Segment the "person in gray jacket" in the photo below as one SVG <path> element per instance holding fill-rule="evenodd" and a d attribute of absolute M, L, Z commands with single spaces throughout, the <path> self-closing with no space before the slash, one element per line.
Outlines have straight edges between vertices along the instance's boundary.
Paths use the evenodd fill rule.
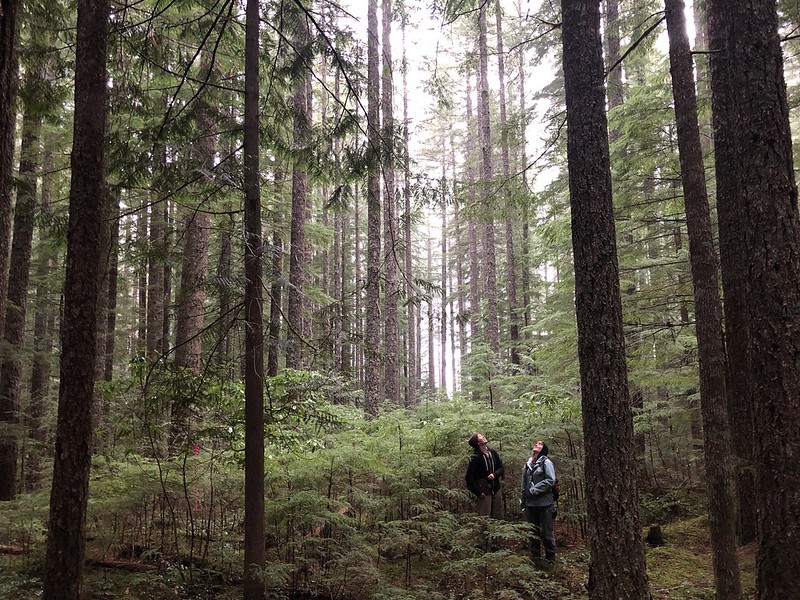
<path fill-rule="evenodd" d="M 527 521 L 531 526 L 530 549 L 533 559 L 541 558 L 541 545 L 544 544 L 546 561 L 554 562 L 556 553 L 556 545 L 554 533 L 555 515 L 555 504 L 552 490 L 556 480 L 555 468 L 548 456 L 548 446 L 540 440 L 535 442 L 531 456 L 527 461 L 523 469 L 521 479 L 521 491 L 520 502 Z"/>

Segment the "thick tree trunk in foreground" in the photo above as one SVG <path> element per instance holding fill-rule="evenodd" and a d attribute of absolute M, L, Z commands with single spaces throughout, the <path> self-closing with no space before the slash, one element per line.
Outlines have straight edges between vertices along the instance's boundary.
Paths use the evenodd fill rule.
<path fill-rule="evenodd" d="M 718 281 L 718 262 L 713 243 L 713 232 L 707 195 L 693 74 L 691 51 L 686 30 L 683 0 L 666 0 L 666 14 L 670 45 L 670 60 L 684 198 L 690 249 L 690 261 L 694 286 L 696 325 L 699 356 L 700 386 L 709 515 L 717 600 L 737 600 L 742 597 L 736 550 L 736 506 L 733 486 L 725 375 L 725 350 L 722 326 L 722 313 Z"/>
<path fill-rule="evenodd" d="M 740 185 L 738 150 L 734 139 L 737 119 L 733 98 L 733 79 L 727 73 L 736 67 L 731 64 L 732 56 L 723 50 L 726 44 L 728 23 L 726 14 L 715 15 L 711 12 L 708 16 L 708 45 L 712 52 L 709 65 L 711 73 L 712 112 L 720 257 L 724 302 L 725 336 L 728 362 L 727 383 L 728 409 L 734 453 L 736 457 L 735 473 L 739 507 L 739 540 L 746 543 L 755 537 L 757 503 L 752 502 L 754 471 L 753 465 L 755 442 L 753 426 L 753 380 L 748 356 L 750 341 L 750 283 L 744 266 L 746 259 L 746 244 L 747 229 L 740 229 L 744 217 L 737 214 L 742 208 Z"/>
<path fill-rule="evenodd" d="M 263 294 L 262 290 L 263 254 L 259 171 L 259 0 L 248 0 L 246 5 L 244 158 L 245 210 L 245 359 L 245 485 L 244 600 L 263 600 L 265 592 L 263 574 L 265 565 L 264 446 L 264 380 L 263 347 Z"/>
<path fill-rule="evenodd" d="M 101 248 L 104 207 L 107 197 L 104 181 L 104 158 L 107 97 L 106 67 L 109 6 L 108 0 L 78 0 L 73 145 L 71 161 L 71 186 L 61 347 L 59 404 L 43 596 L 45 600 L 79 600 L 81 593 L 85 548 L 85 529 L 93 426 L 92 417 L 96 346 L 97 304 L 102 262 Z"/>
<path fill-rule="evenodd" d="M 730 232 L 744 233 L 745 254 L 739 266 L 749 284 L 748 304 L 750 319 L 750 358 L 755 435 L 754 474 L 757 517 L 757 589 L 759 600 L 773 600 L 800 597 L 800 474 L 800 335 L 797 308 L 800 303 L 800 228 L 797 205 L 797 189 L 794 178 L 791 136 L 776 2 L 751 3 L 740 0 L 708 0 L 709 37 L 712 42 L 712 107 L 715 113 L 715 134 L 732 141 L 734 166 L 739 176 L 739 193 L 719 204 L 721 238 L 723 217 L 730 223 Z M 716 122 L 716 111 L 730 118 Z M 730 247 L 721 248 L 723 255 Z"/>
<path fill-rule="evenodd" d="M 588 594 L 594 600 L 647 600 L 649 595 L 639 514 L 639 502 L 633 446 L 633 426 L 627 375 L 612 199 L 600 29 L 599 0 L 562 0 L 563 24 L 563 61 L 567 109 L 569 181 L 575 273 L 575 288 L 584 436 L 586 448 L 585 476 L 591 557 Z"/>

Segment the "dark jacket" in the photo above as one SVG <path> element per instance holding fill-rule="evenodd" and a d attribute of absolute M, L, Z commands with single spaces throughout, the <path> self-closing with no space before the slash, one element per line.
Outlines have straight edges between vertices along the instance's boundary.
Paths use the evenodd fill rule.
<path fill-rule="evenodd" d="M 488 447 L 488 456 L 483 454 L 479 448 L 475 448 L 467 468 L 465 479 L 467 487 L 476 496 L 492 494 L 493 495 L 500 490 L 501 480 L 504 475 L 504 467 L 499 455 L 493 448 Z M 496 477 L 490 481 L 486 477 L 493 472 Z"/>

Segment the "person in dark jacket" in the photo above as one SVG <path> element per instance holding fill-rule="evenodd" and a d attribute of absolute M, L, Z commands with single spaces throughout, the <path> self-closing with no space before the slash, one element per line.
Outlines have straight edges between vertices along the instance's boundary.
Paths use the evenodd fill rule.
<path fill-rule="evenodd" d="M 524 466 L 521 479 L 521 489 L 520 502 L 527 521 L 531 526 L 530 549 L 533 559 L 541 558 L 541 545 L 544 544 L 546 561 L 554 562 L 556 553 L 556 544 L 554 535 L 555 513 L 555 506 L 553 494 L 553 489 L 556 479 L 555 467 L 548 456 L 548 446 L 540 440 L 534 444 L 532 454 Z"/>
<path fill-rule="evenodd" d="M 501 493 L 501 482 L 504 475 L 504 469 L 502 461 L 497 451 L 488 446 L 487 439 L 482 433 L 475 433 L 469 438 L 468 443 L 474 451 L 468 465 L 465 477 L 467 488 L 476 498 L 476 510 L 479 516 L 489 516 L 499 519 L 503 517 L 503 509 Z"/>

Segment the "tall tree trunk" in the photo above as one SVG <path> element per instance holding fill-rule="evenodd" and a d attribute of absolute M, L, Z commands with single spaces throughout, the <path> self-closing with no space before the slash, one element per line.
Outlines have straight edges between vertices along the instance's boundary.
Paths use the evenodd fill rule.
<path fill-rule="evenodd" d="M 477 224 L 473 214 L 476 201 L 474 196 L 475 184 L 475 170 L 471 163 L 467 165 L 467 185 L 469 197 L 468 201 L 472 209 L 468 223 L 469 253 L 469 273 L 470 325 L 470 350 L 474 349 L 474 341 L 478 339 L 481 308 L 479 299 L 481 295 L 480 274 L 478 256 L 478 243 Z M 473 116 L 472 101 L 472 93 L 469 76 L 467 76 L 466 104 L 467 122 L 468 154 L 472 154 L 476 149 L 475 132 L 477 126 Z"/>
<path fill-rule="evenodd" d="M 55 329 L 55 316 L 57 304 L 53 299 L 53 294 L 46 276 L 55 270 L 56 262 L 56 251 L 52 239 L 44 238 L 37 245 L 33 268 L 36 285 L 34 311 L 33 352 L 30 385 L 30 401 L 28 411 L 28 429 L 29 435 L 34 444 L 28 463 L 26 482 L 27 490 L 32 490 L 40 480 L 40 467 L 45 450 L 51 447 L 47 442 L 47 429 L 43 424 L 43 417 L 46 411 L 46 401 L 48 397 L 53 346 L 53 333 Z M 51 210 L 53 160 L 51 152 L 46 150 L 42 164 L 42 181 L 41 210 L 42 214 L 49 214 Z"/>
<path fill-rule="evenodd" d="M 436 390 L 436 373 L 435 362 L 434 339 L 434 321 L 433 298 L 430 294 L 427 303 L 427 318 L 428 332 L 427 336 L 428 356 L 428 387 L 431 397 Z M 432 238 L 429 231 L 427 239 L 427 277 L 430 282 L 433 276 L 432 245 Z"/>
<path fill-rule="evenodd" d="M 396 214 L 395 183 L 395 159 L 393 93 L 393 72 L 391 42 L 392 0 L 382 0 L 382 77 L 381 84 L 382 140 L 381 169 L 384 184 L 383 195 L 384 199 L 383 222 L 384 237 L 383 260 L 385 277 L 384 292 L 384 338 L 383 343 L 384 375 L 383 380 L 384 396 L 391 405 L 400 406 L 400 351 L 398 310 L 400 290 L 398 280 L 398 230 Z"/>
<path fill-rule="evenodd" d="M 107 274 L 108 283 L 107 288 L 107 317 L 105 347 L 105 361 L 102 380 L 110 383 L 113 377 L 116 340 L 116 319 L 119 266 L 120 216 L 120 202 L 121 190 L 117 187 L 113 192 L 113 203 L 111 210 L 110 250 Z M 104 401 L 103 414 L 105 420 L 108 416 L 108 401 Z"/>
<path fill-rule="evenodd" d="M 273 224 L 273 234 L 268 254 L 270 261 L 270 307 L 268 327 L 268 338 L 267 375 L 272 378 L 278 374 L 281 347 L 280 343 L 281 339 L 284 279 L 283 270 L 283 256 L 284 252 L 283 239 L 281 235 L 281 223 L 286 218 L 281 210 L 275 217 Z M 275 169 L 274 180 L 274 193 L 279 202 L 283 199 L 286 177 L 286 173 L 282 166 Z"/>
<path fill-rule="evenodd" d="M 736 505 L 732 482 L 731 452 L 725 379 L 725 350 L 722 326 L 722 312 L 718 282 L 718 262 L 713 243 L 713 232 L 707 194 L 693 74 L 692 56 L 686 29 L 683 0 L 666 0 L 665 6 L 670 46 L 670 60 L 684 198 L 685 203 L 695 301 L 696 326 L 699 358 L 700 386 L 709 515 L 717 600 L 737 600 L 741 598 L 741 589 L 736 551 Z"/>
<path fill-rule="evenodd" d="M 403 17 L 402 26 L 403 54 L 402 63 L 403 89 L 403 162 L 404 184 L 403 190 L 404 208 L 404 238 L 405 242 L 404 255 L 406 295 L 407 343 L 406 372 L 406 407 L 413 406 L 416 402 L 416 395 L 419 385 L 417 377 L 417 365 L 419 357 L 416 351 L 417 331 L 415 319 L 416 313 L 414 304 L 416 295 L 415 290 L 413 272 L 413 254 L 411 200 L 411 175 L 409 141 L 408 81 L 408 64 L 406 42 L 406 31 L 407 19 Z"/>
<path fill-rule="evenodd" d="M 583 429 L 586 449 L 585 475 L 591 561 L 588 590 L 591 599 L 624 598 L 628 600 L 647 600 L 649 595 L 639 514 L 639 502 L 633 446 L 633 425 L 628 386 L 612 199 L 600 24 L 599 0 L 562 0 L 563 63 L 567 109 L 569 181 L 575 275 L 575 297 L 578 331 L 578 347 L 582 396 Z"/>
<path fill-rule="evenodd" d="M 523 302 L 523 310 L 522 314 L 524 327 L 527 328 L 531 322 L 531 282 L 530 263 L 531 259 L 530 248 L 530 243 L 528 203 L 523 206 L 522 227 L 522 258 L 521 279 Z M 522 174 L 522 189 L 525 194 L 529 194 L 528 179 L 528 166 L 526 149 L 527 145 L 525 132 L 525 128 L 521 127 L 519 133 L 519 168 Z M 526 78 L 525 63 L 525 52 L 519 52 L 518 89 L 521 116 L 526 114 L 525 85 Z M 518 6 L 518 13 L 521 13 L 521 6 Z"/>
<path fill-rule="evenodd" d="M 361 258 L 362 252 L 360 231 L 361 217 L 361 212 L 359 192 L 359 186 L 355 185 L 353 194 L 354 208 L 353 220 L 354 252 L 355 263 L 354 268 L 354 337 L 358 340 L 363 340 L 363 331 L 362 284 L 362 273 Z M 353 347 L 354 351 L 353 361 L 356 381 L 363 385 L 363 343 Z"/>
<path fill-rule="evenodd" d="M 166 201 L 152 205 L 149 226 L 149 244 L 147 278 L 146 329 L 146 356 L 153 361 L 163 354 L 166 348 L 163 324 L 165 312 L 165 272 L 164 268 L 166 247 L 165 240 L 166 225 L 164 212 Z"/>
<path fill-rule="evenodd" d="M 712 104 L 717 152 L 733 159 L 739 186 L 727 199 L 718 198 L 721 250 L 725 262 L 741 255 L 725 256 L 731 249 L 733 231 L 739 231 L 738 244 L 744 243 L 744 257 L 737 265 L 749 285 L 748 297 L 730 300 L 746 302 L 749 309 L 750 358 L 755 436 L 754 454 L 755 488 L 757 523 L 757 589 L 759 600 L 800 597 L 800 461 L 796 460 L 800 442 L 800 344 L 794 312 L 800 301 L 800 245 L 796 187 L 793 170 L 791 137 L 776 2 L 757 3 L 709 0 L 707 7 L 712 56 Z M 717 176 L 732 165 L 718 162 Z M 723 219 L 727 228 L 723 247 Z M 728 323 L 729 331 L 739 324 Z"/>
<path fill-rule="evenodd" d="M 177 301 L 175 365 L 198 375 L 202 369 L 203 357 L 202 333 L 205 326 L 205 302 L 207 293 L 209 242 L 211 223 L 209 213 L 203 205 L 206 195 L 205 186 L 201 186 L 201 201 L 195 206 L 185 207 L 182 228 L 184 242 L 180 284 Z M 200 92 L 196 131 L 197 138 L 193 148 L 195 166 L 198 173 L 210 173 L 214 166 L 216 147 L 215 121 L 211 102 L 208 96 L 211 90 L 207 88 Z M 191 427 L 190 418 L 192 395 L 187 393 L 174 401 L 172 407 L 170 446 L 173 451 L 182 451 L 191 440 Z M 203 69 L 208 71 L 208 79 L 211 79 L 215 67 L 213 57 L 203 56 Z M 200 183 L 211 183 L 203 176 Z"/>
<path fill-rule="evenodd" d="M 378 415 L 381 392 L 381 344 L 380 289 L 381 239 L 380 162 L 381 138 L 379 124 L 379 70 L 377 8 L 377 0 L 368 0 L 368 30 L 367 34 L 368 74 L 367 86 L 368 106 L 367 130 L 369 153 L 369 169 L 367 185 L 367 234 L 368 238 L 366 296 L 366 317 L 364 343 L 365 351 L 365 415 L 369 418 Z"/>
<path fill-rule="evenodd" d="M 78 0 L 73 140 L 64 303 L 61 338 L 60 384 L 54 468 L 51 495 L 43 599 L 48 600 L 79 600 L 81 593 L 85 548 L 85 532 L 92 435 L 92 412 L 96 347 L 96 310 L 102 263 L 101 234 L 104 205 L 108 197 L 105 188 L 105 132 L 107 116 L 107 85 L 106 70 L 108 23 L 110 8 L 108 0 Z"/>
<path fill-rule="evenodd" d="M 459 351 L 459 364 L 463 367 L 467 352 L 466 313 L 465 288 L 464 265 L 464 249 L 462 226 L 458 199 L 454 203 L 454 213 L 453 220 L 456 228 L 454 233 L 455 241 L 454 245 L 456 256 L 456 279 L 458 310 L 458 329 Z M 461 389 L 461 380 L 457 385 L 457 389 Z"/>
<path fill-rule="evenodd" d="M 486 339 L 494 361 L 499 358 L 499 328 L 495 249 L 495 235 L 490 188 L 493 176 L 489 97 L 487 28 L 486 19 L 486 3 L 482 3 L 479 12 L 479 44 L 480 66 L 478 105 L 479 140 L 481 149 L 480 173 L 483 207 L 487 214 L 484 215 L 483 248 L 483 262 L 485 277 L 485 296 L 487 308 L 486 323 Z M 489 376 L 490 382 L 494 372 L 494 367 L 492 364 Z M 492 402 L 497 400 L 491 393 Z"/>
<path fill-rule="evenodd" d="M 448 267 L 447 260 L 448 253 L 447 252 L 448 236 L 447 229 L 447 181 L 444 161 L 443 159 L 442 172 L 442 207 L 441 238 L 441 286 L 440 335 L 440 374 L 439 378 L 442 388 L 446 390 L 447 372 L 447 305 L 449 298 L 447 280 Z"/>
<path fill-rule="evenodd" d="M 147 273 L 147 298 L 146 355 L 148 359 L 155 360 L 166 351 L 163 324 L 166 307 L 164 290 L 165 280 L 164 266 L 167 262 L 166 229 L 166 201 L 156 197 L 166 189 L 165 177 L 167 168 L 166 147 L 163 142 L 156 144 L 154 169 L 156 173 L 156 189 L 152 192 L 153 202 L 150 207 L 148 264 Z M 165 97 L 163 103 L 168 104 Z"/>
<path fill-rule="evenodd" d="M 0 334 L 2 334 L 6 310 L 5 306 L 8 281 L 9 253 L 12 225 L 14 135 L 16 115 L 12 102 L 18 65 L 15 47 L 17 37 L 16 28 L 17 8 L 18 4 L 17 0 L 0 0 Z"/>
<path fill-rule="evenodd" d="M 108 195 L 103 207 L 100 249 L 101 255 L 100 274 L 96 312 L 96 336 L 95 369 L 94 378 L 95 382 L 103 381 L 105 369 L 105 353 L 108 333 L 109 297 L 109 282 L 108 277 L 109 271 L 111 244 L 115 217 L 112 213 L 112 208 L 114 204 L 111 199 L 110 191 L 107 186 L 104 191 Z M 95 386 L 95 396 L 93 406 L 93 452 L 102 445 L 103 437 L 102 431 L 105 424 L 104 417 L 105 401 L 99 387 Z"/>
<path fill-rule="evenodd" d="M 143 356 L 146 355 L 147 339 L 147 304 L 148 286 L 147 282 L 148 270 L 147 259 L 140 258 L 136 268 L 137 282 L 138 310 L 138 319 L 136 353 Z M 142 207 L 138 212 L 136 222 L 136 241 L 138 253 L 140 257 L 145 257 L 148 237 L 148 211 L 147 207 Z"/>
<path fill-rule="evenodd" d="M 265 567 L 264 440 L 264 398 L 262 261 L 263 252 L 259 174 L 259 4 L 258 0 L 248 0 L 246 5 L 244 153 L 245 213 L 245 369 L 245 485 L 244 594 L 245 600 L 263 600 L 265 592 L 263 572 Z"/>
<path fill-rule="evenodd" d="M 6 305 L 5 325 L 1 355 L 2 359 L 0 374 L 0 420 L 6 427 L 5 439 L 0 438 L 0 500 L 9 500 L 15 498 L 17 487 L 17 465 L 20 433 L 19 420 L 20 393 L 22 385 L 23 358 L 22 354 L 27 308 L 28 289 L 35 216 L 37 207 L 37 181 L 40 157 L 40 136 L 42 120 L 30 103 L 26 103 L 22 124 L 19 175 L 20 182 L 15 209 Z M 32 86 L 42 79 L 42 72 L 33 72 L 28 80 Z"/>
<path fill-rule="evenodd" d="M 353 346 L 351 342 L 352 333 L 351 306 L 351 293 L 355 292 L 356 298 L 358 294 L 358 289 L 353 290 L 352 279 L 352 273 L 348 264 L 352 256 L 358 257 L 357 253 L 353 254 L 349 239 L 349 218 L 345 212 L 341 216 L 342 223 L 341 228 L 341 294 L 340 298 L 341 310 L 341 373 L 347 377 L 352 376 L 353 368 Z M 359 314 L 356 309 L 355 314 Z"/>
<path fill-rule="evenodd" d="M 724 50 L 728 34 L 726 16 L 708 13 L 707 18 L 708 49 L 712 52 L 719 50 L 710 59 L 712 112 L 720 257 L 724 303 L 725 337 L 728 363 L 727 378 L 728 409 L 733 451 L 736 458 L 735 473 L 739 512 L 739 542 L 747 543 L 755 538 L 757 521 L 756 510 L 758 503 L 752 501 L 753 493 L 755 434 L 753 428 L 753 413 L 754 391 L 752 387 L 751 364 L 748 358 L 751 325 L 749 312 L 750 294 L 750 283 L 744 269 L 746 250 L 739 227 L 743 219 L 736 214 L 741 208 L 738 158 L 734 140 L 736 115 L 733 104 L 732 78 L 728 74 L 733 58 Z"/>
<path fill-rule="evenodd" d="M 305 229 L 309 207 L 308 175 L 304 166 L 295 163 L 292 168 L 292 198 L 289 285 L 287 292 L 287 311 L 286 318 L 288 329 L 287 335 L 286 368 L 303 369 L 303 333 L 305 329 L 305 290 L 307 261 Z M 295 82 L 292 99 L 292 107 L 294 147 L 297 152 L 307 150 L 311 124 L 311 115 L 309 109 L 309 74 L 305 69 Z M 293 42 L 296 48 L 304 49 L 308 42 L 308 27 L 304 13 L 295 7 L 291 16 Z"/>
<path fill-rule="evenodd" d="M 235 224 L 232 212 L 233 208 L 228 202 L 227 209 L 228 214 L 222 216 L 219 228 L 219 253 L 217 264 L 216 284 L 218 301 L 218 328 L 219 334 L 216 343 L 215 358 L 218 363 L 228 363 L 231 359 L 231 331 L 234 327 L 235 320 L 233 319 L 234 299 L 230 284 L 230 274 L 233 268 L 233 238 L 235 230 Z"/>
<path fill-rule="evenodd" d="M 519 365 L 520 361 L 518 346 L 519 338 L 516 261 L 514 238 L 514 211 L 509 190 L 510 178 L 510 162 L 505 73 L 505 57 L 502 30 L 502 11 L 499 2 L 496 6 L 496 24 L 499 88 L 501 149 L 503 185 L 503 192 L 505 199 L 506 273 L 506 282 L 510 341 L 511 345 L 510 358 L 512 364 Z"/>

